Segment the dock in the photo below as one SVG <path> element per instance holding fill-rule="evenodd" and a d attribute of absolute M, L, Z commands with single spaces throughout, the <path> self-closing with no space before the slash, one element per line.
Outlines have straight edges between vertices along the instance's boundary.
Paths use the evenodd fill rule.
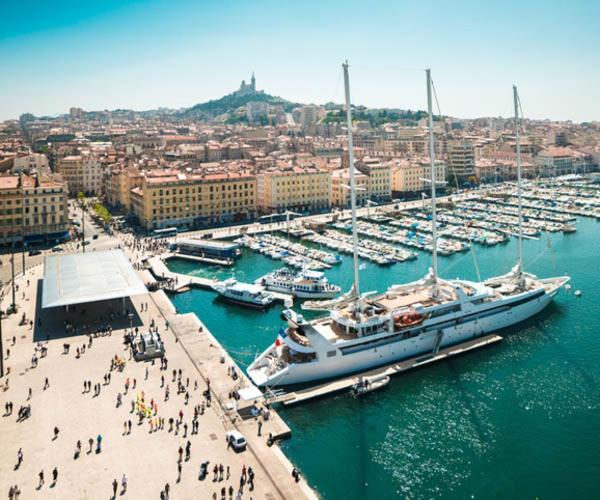
<path fill-rule="evenodd" d="M 174 254 L 164 254 L 161 256 L 153 256 L 147 259 L 146 261 L 151 271 L 157 279 L 162 280 L 172 279 L 175 283 L 173 291 L 177 291 L 178 288 L 193 286 L 206 289 L 212 289 L 213 285 L 217 284 L 218 280 L 193 276 L 185 274 L 177 273 L 170 271 L 163 261 L 169 258 L 173 258 Z"/>
<path fill-rule="evenodd" d="M 349 389 L 366 377 L 382 376 L 386 375 L 390 377 L 407 371 L 447 359 L 451 357 L 467 353 L 501 341 L 502 337 L 494 333 L 486 336 L 444 348 L 439 350 L 436 355 L 422 355 L 364 372 L 294 392 L 282 394 L 274 398 L 270 402 L 279 402 L 286 406 L 300 403 Z"/>

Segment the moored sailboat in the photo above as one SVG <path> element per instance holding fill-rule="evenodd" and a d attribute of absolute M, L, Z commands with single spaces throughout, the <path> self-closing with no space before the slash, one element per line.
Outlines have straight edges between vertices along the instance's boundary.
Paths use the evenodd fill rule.
<path fill-rule="evenodd" d="M 483 283 L 464 280 L 445 280 L 438 276 L 437 251 L 436 190 L 432 103 L 432 84 L 430 70 L 426 71 L 429 120 L 429 146 L 431 177 L 432 267 L 424 278 L 410 283 L 392 286 L 383 294 L 367 297 L 360 294 L 353 146 L 348 66 L 343 64 L 347 115 L 351 199 L 354 283 L 350 294 L 332 307 L 327 317 L 309 321 L 291 310 L 286 310 L 287 327 L 276 343 L 263 352 L 248 368 L 248 374 L 257 385 L 285 385 L 309 382 L 359 372 L 415 356 L 430 353 L 434 356 L 440 348 L 466 341 L 521 322 L 540 312 L 569 280 L 567 276 L 543 279 L 523 271 L 522 244 L 522 228 L 520 126 L 517 91 L 514 87 L 515 119 L 519 194 L 518 263 L 508 274 L 487 280 Z"/>

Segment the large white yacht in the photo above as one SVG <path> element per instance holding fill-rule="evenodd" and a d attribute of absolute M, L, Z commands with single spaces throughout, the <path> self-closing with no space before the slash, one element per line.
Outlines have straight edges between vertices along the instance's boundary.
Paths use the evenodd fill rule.
<path fill-rule="evenodd" d="M 303 299 L 327 299 L 335 297 L 340 291 L 340 287 L 330 283 L 322 272 L 310 270 L 304 270 L 297 273 L 291 271 L 287 268 L 281 268 L 266 275 L 255 282 L 263 286 L 268 290 L 287 293 Z"/>
<path fill-rule="evenodd" d="M 309 322 L 290 309 L 284 311 L 288 326 L 281 329 L 274 344 L 265 350 L 248 368 L 248 373 L 254 383 L 260 386 L 271 386 L 296 384 L 337 377 L 420 355 L 435 355 L 440 348 L 466 341 L 521 322 L 531 317 L 548 305 L 556 294 L 569 280 L 567 276 L 542 279 L 523 271 L 522 256 L 521 206 L 519 212 L 519 248 L 518 263 L 508 274 L 480 282 L 441 279 L 437 273 L 435 185 L 433 164 L 431 170 L 433 246 L 433 265 L 427 276 L 415 282 L 393 286 L 386 293 L 369 298 L 361 296 L 359 289 L 354 181 L 354 168 L 348 75 L 348 65 L 344 64 L 350 169 L 354 248 L 354 286 L 351 293 L 334 305 L 328 305 L 330 312 L 327 317 Z M 430 73 L 427 69 L 427 79 L 429 122 L 429 148 L 431 164 L 434 158 Z M 520 206 L 520 144 L 518 110 L 517 106 L 518 96 L 514 88 L 515 124 Z"/>

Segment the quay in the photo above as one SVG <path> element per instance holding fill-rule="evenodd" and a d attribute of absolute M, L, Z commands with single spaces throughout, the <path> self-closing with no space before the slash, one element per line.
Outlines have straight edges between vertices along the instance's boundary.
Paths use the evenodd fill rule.
<path fill-rule="evenodd" d="M 436 355 L 421 355 L 371 370 L 328 382 L 315 386 L 293 392 L 276 395 L 268 400 L 272 403 L 281 403 L 285 405 L 293 405 L 347 390 L 367 377 L 386 376 L 391 376 L 447 359 L 479 349 L 501 341 L 502 337 L 494 333 L 486 336 L 440 349 Z"/>
<path fill-rule="evenodd" d="M 5 336 L 4 353 L 6 373 L 0 380 L 0 405 L 6 409 L 0 425 L 3 440 L 0 449 L 0 490 L 5 491 L 17 483 L 25 499 L 39 495 L 49 499 L 68 498 L 100 499 L 109 497 L 112 481 L 127 476 L 128 486 L 125 498 L 157 498 L 166 484 L 170 485 L 170 498 L 210 498 L 224 487 L 233 486 L 237 492 L 242 467 L 252 467 L 255 473 L 254 490 L 246 483 L 242 497 L 277 499 L 298 498 L 317 499 L 316 495 L 303 478 L 297 483 L 291 474 L 294 467 L 279 448 L 276 440 L 290 437 L 291 431 L 275 410 L 270 409 L 266 418 L 243 412 L 255 405 L 255 399 L 234 401 L 233 392 L 253 388 L 225 350 L 194 314 L 178 314 L 163 290 L 125 298 L 123 305 L 127 310 L 121 313 L 121 302 L 91 302 L 68 308 L 42 308 L 44 266 L 40 262 L 16 278 L 18 312 L 2 319 Z M 159 330 L 168 360 L 168 370 L 162 370 L 159 361 L 135 362 L 123 342 L 124 335 L 135 327 L 144 333 L 153 324 Z M 248 442 L 245 452 L 237 453 L 226 446 L 225 432 L 239 430 Z M 143 397 L 157 404 L 155 418 L 138 419 L 132 408 Z M 127 248 L 127 241 L 103 240 L 98 243 L 112 249 L 125 243 L 125 251 L 131 262 L 139 263 L 146 252 Z M 205 402 L 207 390 L 213 401 L 198 418 L 199 430 L 193 434 L 188 429 L 194 408 Z M 212 482 L 212 466 L 222 464 L 231 469 L 231 477 L 217 482 Z M 180 462 L 182 470 L 178 475 L 178 449 L 185 446 L 188 440 L 191 444 L 191 458 Z M 199 464 L 210 460 L 209 477 L 203 481 L 198 480 Z M 83 323 L 92 331 L 99 331 L 110 323 L 113 331 L 89 336 L 84 333 Z M 183 393 L 179 391 L 172 371 L 182 372 Z M 148 269 L 136 271 L 145 283 L 153 281 Z M 153 429 L 150 424 L 160 417 L 165 417 L 165 428 Z M 31 409 L 26 419 L 18 418 L 19 408 L 29 405 Z M 122 369 L 108 370 L 116 355 L 120 360 Z M 1 308 L 7 310 L 11 296 L 4 292 Z M 74 332 L 64 328 L 67 315 L 70 323 L 80 326 Z M 169 420 L 180 420 L 182 429 L 169 428 Z M 50 486 L 52 469 L 58 470 L 58 481 Z M 45 472 L 46 484 L 38 485 L 39 471 Z M 129 433 L 123 430 L 129 418 L 134 423 Z M 18 450 L 23 452 L 23 461 L 16 467 Z M 81 390 L 86 380 L 91 380 L 89 391 Z M 6 412 L 8 402 L 15 404 L 12 413 Z M 102 436 L 102 450 L 97 449 L 98 436 Z M 166 386 L 171 386 L 171 397 L 165 396 Z M 81 451 L 77 452 L 77 441 L 81 442 Z M 60 430 L 53 439 L 53 428 Z M 271 433 L 274 443 L 267 442 Z M 19 321 L 24 314 L 26 322 Z"/>

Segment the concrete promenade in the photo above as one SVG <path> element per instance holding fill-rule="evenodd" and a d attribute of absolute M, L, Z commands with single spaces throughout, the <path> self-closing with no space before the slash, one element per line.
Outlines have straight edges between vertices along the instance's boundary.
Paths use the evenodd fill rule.
<path fill-rule="evenodd" d="M 237 499 L 243 466 L 254 470 L 254 490 L 245 482 L 240 498 L 310 498 L 316 496 L 303 480 L 296 484 L 291 475 L 292 466 L 276 445 L 269 447 L 266 441 L 269 432 L 282 433 L 287 427 L 274 413 L 262 425 L 262 435 L 258 436 L 257 420 L 232 421 L 225 410 L 229 392 L 240 384 L 227 375 L 227 367 L 233 364 L 207 330 L 199 331 L 200 325 L 195 315 L 177 315 L 163 291 L 136 297 L 127 306 L 135 311 L 133 326 L 144 330 L 154 319 L 166 347 L 169 369 L 161 370 L 160 363 L 135 363 L 124 348 L 123 333 L 130 325 L 127 317 L 111 319 L 112 335 L 93 337 L 91 348 L 86 335 L 65 336 L 63 311 L 37 311 L 43 265 L 37 265 L 17 280 L 19 313 L 3 319 L 4 361 L 11 373 L 0 379 L 0 492 L 6 496 L 11 486 L 18 485 L 22 498 L 108 499 L 113 495 L 112 481 L 117 480 L 117 497 L 157 498 L 169 483 L 169 498 L 221 498 L 222 487 L 229 499 L 229 486 Z M 71 313 L 93 329 L 108 324 L 106 305 L 88 304 Z M 164 429 L 152 430 L 147 417 L 139 425 L 137 413 L 131 413 L 132 405 L 143 397 L 146 404 L 154 400 L 158 410 L 151 420 L 165 419 Z M 246 451 L 237 454 L 226 446 L 225 432 L 237 426 L 250 443 Z M 204 404 L 208 377 L 211 381 L 212 403 L 198 419 L 198 434 L 192 434 L 193 407 Z M 109 369 L 114 355 L 126 360 L 123 372 Z M 210 460 L 208 477 L 202 481 L 198 480 L 199 465 Z M 31 416 L 20 422 L 17 418 L 20 406 L 31 405 Z M 181 370 L 184 392 L 177 394 L 178 382 L 173 382 L 173 370 Z M 214 464 L 223 464 L 223 481 L 212 481 Z M 18 324 L 23 312 L 34 321 L 34 326 Z M 179 428 L 170 430 L 169 419 L 179 420 L 180 410 L 183 414 Z M 180 478 L 178 471 L 179 447 L 184 449 Z M 4 295 L 2 309 L 9 307 L 10 295 Z M 13 402 L 12 414 L 5 413 L 5 404 Z M 124 422 L 132 421 L 131 433 L 125 432 Z M 102 437 L 101 453 L 96 452 L 98 435 Z M 121 495 L 123 474 L 127 482 L 126 492 Z M 93 388 L 84 392 L 84 381 L 89 380 Z M 17 468 L 19 448 L 23 454 L 23 462 Z M 187 461 L 185 450 L 189 440 L 191 455 Z M 53 484 L 52 472 L 56 467 L 58 480 Z M 67 355 L 62 349 L 65 343 L 71 344 Z M 78 357 L 76 351 L 86 345 L 85 352 Z M 118 393 L 122 394 L 122 405 L 117 407 Z M 76 455 L 77 441 L 81 441 L 81 452 Z M 31 367 L 34 354 L 38 359 L 37 366 Z M 39 474 L 42 470 L 45 477 L 40 487 Z M 93 395 L 96 384 L 100 386 L 99 395 Z M 165 402 L 165 385 L 171 390 Z M 40 348 L 48 349 L 43 358 Z M 103 380 L 110 373 L 110 383 Z M 60 429 L 55 439 L 54 427 Z M 50 386 L 43 389 L 47 378 Z"/>

